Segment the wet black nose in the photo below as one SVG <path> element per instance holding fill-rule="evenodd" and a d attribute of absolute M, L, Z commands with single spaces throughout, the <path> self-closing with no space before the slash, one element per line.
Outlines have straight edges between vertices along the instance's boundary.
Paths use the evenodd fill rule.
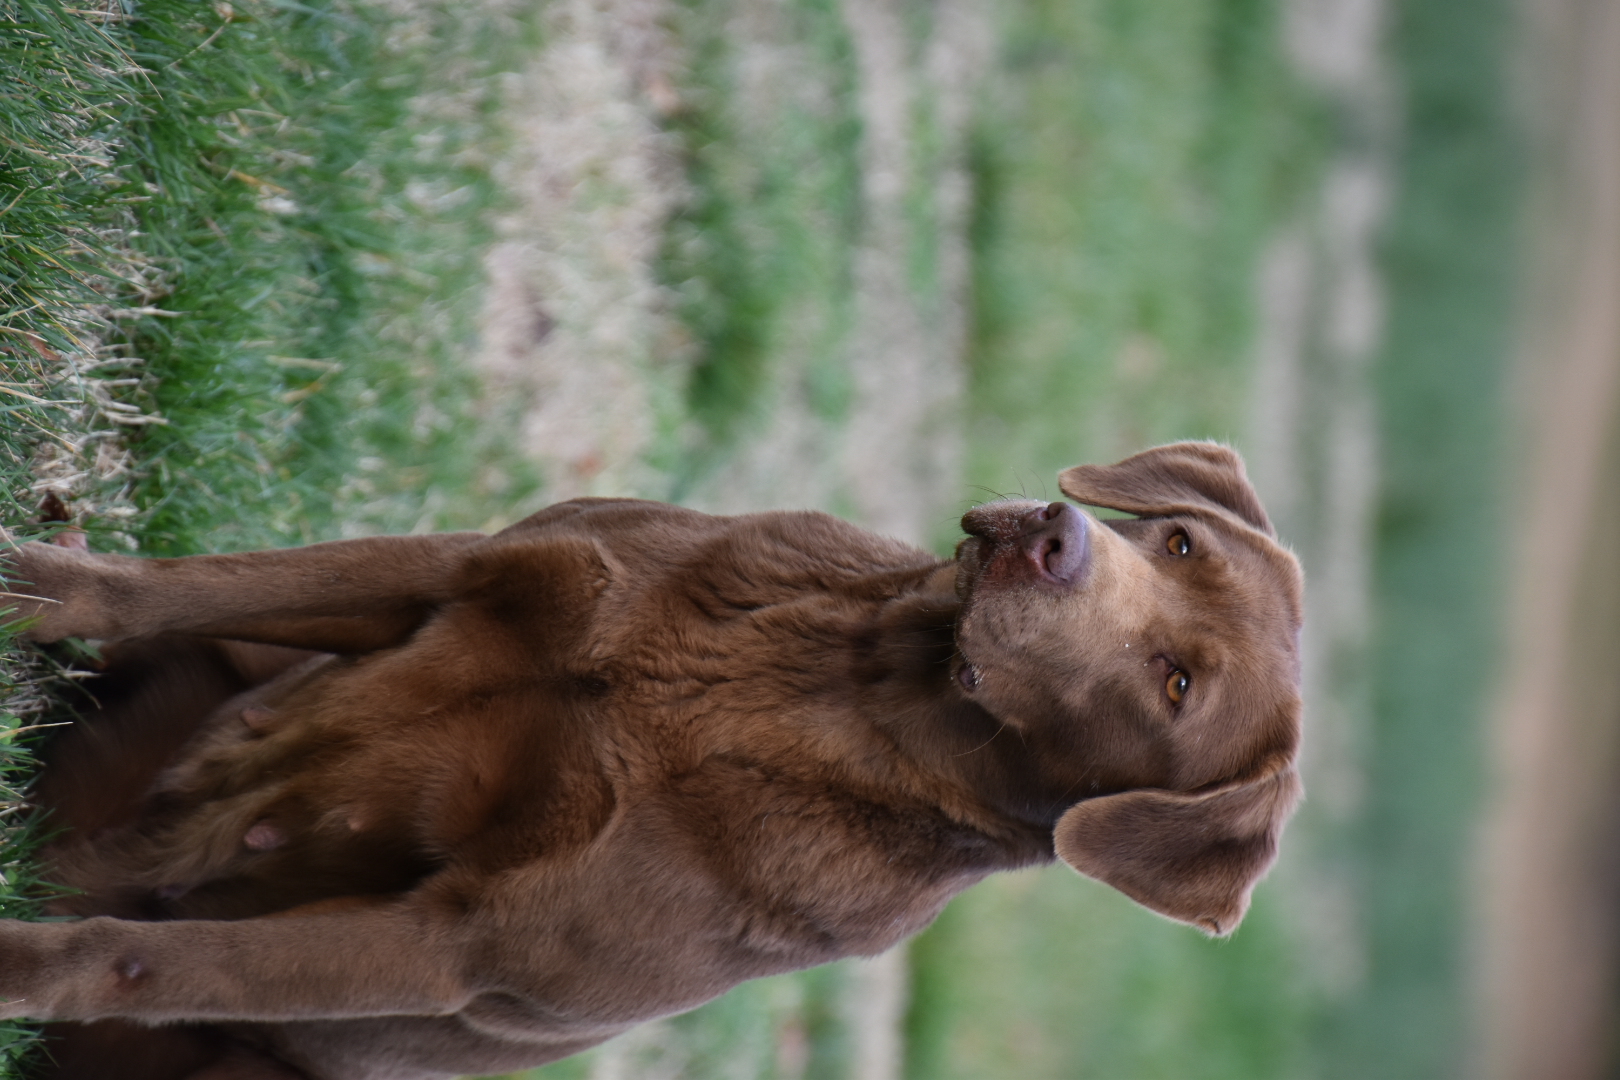
<path fill-rule="evenodd" d="M 1076 585 L 1083 579 L 1090 564 L 1091 551 L 1088 519 L 1075 506 L 1062 502 L 1055 502 L 1024 515 L 1019 544 L 1044 579 L 1066 586 Z"/>

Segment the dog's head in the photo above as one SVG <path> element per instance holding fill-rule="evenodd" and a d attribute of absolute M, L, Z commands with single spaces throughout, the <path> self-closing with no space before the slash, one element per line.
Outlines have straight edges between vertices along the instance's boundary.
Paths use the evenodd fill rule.
<path fill-rule="evenodd" d="M 1127 512 L 1136 517 L 1101 521 L 1067 503 L 1003 502 L 976 507 L 962 519 L 969 536 L 959 548 L 958 682 L 962 690 L 1020 736 L 1036 758 L 1043 782 L 1067 804 L 1053 835 L 1057 854 L 1078 871 L 1108 883 L 1159 913 L 1220 935 L 1232 931 L 1247 908 L 1250 890 L 1274 859 L 1278 835 L 1301 791 L 1294 763 L 1300 735 L 1301 574 L 1296 559 L 1281 547 L 1235 452 L 1213 443 L 1181 443 L 1152 449 L 1113 465 L 1072 467 L 1060 476 L 1061 491 L 1079 503 Z"/>

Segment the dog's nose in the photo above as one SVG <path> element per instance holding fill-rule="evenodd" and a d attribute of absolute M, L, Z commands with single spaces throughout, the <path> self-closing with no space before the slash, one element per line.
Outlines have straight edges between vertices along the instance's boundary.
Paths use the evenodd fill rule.
<path fill-rule="evenodd" d="M 1020 545 L 1043 578 L 1065 586 L 1077 585 L 1083 578 L 1090 564 L 1091 550 L 1088 518 L 1073 506 L 1063 502 L 1054 502 L 1046 506 L 1031 511 L 1023 518 Z"/>

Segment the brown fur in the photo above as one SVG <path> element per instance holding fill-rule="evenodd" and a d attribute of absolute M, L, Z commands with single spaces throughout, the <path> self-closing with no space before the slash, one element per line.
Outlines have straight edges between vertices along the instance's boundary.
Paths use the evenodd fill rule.
<path fill-rule="evenodd" d="M 57 1021 L 59 1077 L 114 1076 L 121 1061 L 153 1080 L 428 1078 L 512 1070 L 578 1052 L 640 1021 L 692 1007 L 746 979 L 882 950 L 925 926 L 954 894 L 993 871 L 1061 858 L 1163 914 L 1224 934 L 1237 924 L 1297 796 L 1299 578 L 1229 449 L 1181 443 L 1061 477 L 1072 499 L 1142 515 L 1101 524 L 1063 504 L 996 503 L 969 512 L 956 560 L 944 561 L 813 512 L 718 518 L 646 501 L 582 500 L 555 506 L 499 534 L 380 538 L 242 555 L 150 561 L 26 543 L 12 552 L 41 641 L 71 635 L 112 641 L 98 711 L 52 748 L 39 797 L 70 829 L 47 854 L 57 879 L 83 892 L 56 905 L 82 921 L 0 924 L 0 1014 Z M 1179 706 L 1165 689 L 1177 669 L 1193 680 Z"/>

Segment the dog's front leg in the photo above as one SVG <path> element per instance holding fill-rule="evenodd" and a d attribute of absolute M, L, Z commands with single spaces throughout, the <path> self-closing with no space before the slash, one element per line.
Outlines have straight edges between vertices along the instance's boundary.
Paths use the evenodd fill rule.
<path fill-rule="evenodd" d="M 193 1020 L 280 1021 L 404 1015 L 447 1015 L 457 1012 L 473 997 L 462 974 L 465 950 L 458 945 L 454 926 L 396 903 L 331 914 L 293 914 L 239 921 L 136 922 L 99 917 L 71 923 L 0 922 L 0 1015 L 11 1018 L 85 1021 L 111 1017 L 153 1023 Z"/>
<path fill-rule="evenodd" d="M 452 598 L 464 556 L 474 546 L 489 539 L 478 532 L 411 537 L 379 537 L 241 554 L 152 559 L 96 553 L 35 542 L 11 546 L 1 567 L 11 583 L 9 597 L 20 616 L 36 619 L 29 635 L 43 643 L 70 636 L 115 640 L 179 631 L 335 652 L 361 652 L 394 644 L 408 636 L 436 606 Z"/>

